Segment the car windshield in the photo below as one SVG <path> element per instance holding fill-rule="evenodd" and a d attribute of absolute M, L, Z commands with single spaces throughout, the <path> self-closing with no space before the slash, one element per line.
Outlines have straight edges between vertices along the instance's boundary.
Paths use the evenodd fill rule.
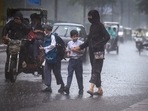
<path fill-rule="evenodd" d="M 58 33 L 59 36 L 64 37 L 70 37 L 70 34 L 71 30 L 77 30 L 79 34 L 80 38 L 81 37 L 85 36 L 83 32 L 84 32 L 84 29 L 82 27 L 76 26 L 68 26 L 60 25 L 62 26 L 58 25 L 60 26 L 55 25 L 53 28 L 53 32 L 56 33 Z"/>

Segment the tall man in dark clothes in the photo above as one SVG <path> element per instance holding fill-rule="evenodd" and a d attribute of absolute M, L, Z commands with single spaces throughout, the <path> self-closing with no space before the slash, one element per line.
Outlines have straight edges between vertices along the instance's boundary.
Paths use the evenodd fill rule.
<path fill-rule="evenodd" d="M 103 91 L 101 87 L 101 73 L 103 65 L 104 56 L 105 48 L 105 44 L 109 41 L 110 37 L 104 26 L 100 21 L 100 16 L 98 11 L 96 10 L 92 10 L 88 12 L 88 21 L 91 23 L 90 30 L 88 37 L 88 38 L 83 44 L 78 47 L 75 48 L 75 50 L 78 50 L 83 49 L 87 47 L 89 47 L 90 62 L 91 64 L 92 69 L 91 73 L 91 77 L 89 82 L 91 83 L 90 85 L 90 89 L 87 91 L 91 96 L 95 94 L 98 95 L 103 93 Z M 98 90 L 94 94 L 94 86 L 96 86 Z"/>

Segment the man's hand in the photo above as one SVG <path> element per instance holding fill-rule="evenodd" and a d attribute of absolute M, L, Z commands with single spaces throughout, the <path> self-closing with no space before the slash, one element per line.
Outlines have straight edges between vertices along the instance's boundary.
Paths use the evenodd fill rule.
<path fill-rule="evenodd" d="M 77 47 L 75 47 L 71 49 L 72 51 L 77 53 L 82 54 L 84 53 L 84 50 L 81 50 L 79 46 Z"/>
<path fill-rule="evenodd" d="M 67 52 L 67 57 L 70 57 L 70 52 Z"/>
<path fill-rule="evenodd" d="M 44 47 L 42 46 L 39 47 L 40 50 L 44 50 Z"/>
<path fill-rule="evenodd" d="M 44 31 L 35 29 L 34 32 L 37 33 L 37 32 L 44 33 Z"/>
<path fill-rule="evenodd" d="M 11 39 L 7 36 L 4 36 L 3 38 L 3 42 L 4 44 L 8 44 Z"/>
<path fill-rule="evenodd" d="M 71 50 L 75 52 L 79 52 L 80 51 L 80 47 L 78 46 L 79 47 L 75 47 L 71 49 Z"/>

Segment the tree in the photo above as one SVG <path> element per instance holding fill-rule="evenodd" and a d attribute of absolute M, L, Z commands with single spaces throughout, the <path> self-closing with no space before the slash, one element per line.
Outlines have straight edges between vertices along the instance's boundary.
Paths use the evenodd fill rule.
<path fill-rule="evenodd" d="M 109 6 L 109 5 L 111 6 L 112 5 L 112 3 L 116 3 L 117 0 L 94 0 L 92 1 L 92 0 L 69 0 L 71 4 L 80 3 L 83 6 L 86 5 L 88 8 L 92 9 L 92 8 L 96 8 L 96 7 L 102 7 L 102 6 L 108 5 Z M 85 2 L 84 2 L 85 1 Z M 85 4 L 84 4 L 85 3 Z"/>
<path fill-rule="evenodd" d="M 98 9 L 100 13 L 101 17 L 102 16 L 106 14 L 107 11 L 108 13 L 108 10 L 112 10 L 113 4 L 115 4 L 117 0 L 92 0 L 94 1 L 90 0 L 69 0 L 70 4 L 73 5 L 77 3 L 78 3 L 84 7 L 83 12 L 84 12 L 83 15 L 84 19 L 85 17 L 86 8 L 91 9 Z M 84 22 L 85 24 L 85 19 Z"/>
<path fill-rule="evenodd" d="M 148 14 L 148 6 L 147 8 L 148 4 L 148 0 L 136 0 L 137 2 L 137 4 L 139 11 L 143 12 L 147 14 Z"/>
<path fill-rule="evenodd" d="M 58 0 L 55 0 L 54 3 L 54 9 L 55 13 L 54 18 L 56 22 L 58 18 L 57 19 L 58 11 Z"/>

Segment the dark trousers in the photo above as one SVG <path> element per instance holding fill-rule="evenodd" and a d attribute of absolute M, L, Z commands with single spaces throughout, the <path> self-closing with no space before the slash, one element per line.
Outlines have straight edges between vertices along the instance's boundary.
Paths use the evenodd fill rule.
<path fill-rule="evenodd" d="M 9 79 L 9 75 L 8 70 L 9 59 L 10 55 L 8 53 L 8 47 L 7 45 L 6 53 L 6 57 L 5 70 L 5 79 Z"/>
<path fill-rule="evenodd" d="M 58 62 L 54 64 L 50 64 L 46 62 L 45 61 L 44 72 L 44 81 L 45 85 L 49 86 L 50 88 L 51 84 L 52 76 L 51 75 L 51 71 L 53 71 L 54 76 L 55 74 L 56 81 L 58 85 L 60 84 L 64 86 L 64 84 L 61 74 L 61 60 L 58 61 Z"/>
<path fill-rule="evenodd" d="M 95 87 L 100 87 L 101 85 L 101 73 L 103 65 L 103 61 L 105 60 L 101 59 L 95 59 L 94 56 L 93 52 L 90 51 L 89 55 L 90 53 L 90 60 L 92 69 L 91 73 L 91 77 L 89 82 L 94 84 L 97 86 Z"/>
<path fill-rule="evenodd" d="M 70 88 L 73 76 L 73 72 L 75 71 L 77 81 L 78 85 L 78 86 L 80 90 L 83 89 L 83 77 L 82 73 L 83 73 L 82 58 L 78 58 L 80 59 L 70 59 L 69 61 L 68 68 L 68 72 L 67 83 L 66 87 Z"/>
<path fill-rule="evenodd" d="M 34 59 L 38 59 L 37 58 L 39 54 L 39 47 L 43 45 L 43 40 L 39 39 L 38 39 L 34 40 L 33 50 L 34 58 Z"/>

